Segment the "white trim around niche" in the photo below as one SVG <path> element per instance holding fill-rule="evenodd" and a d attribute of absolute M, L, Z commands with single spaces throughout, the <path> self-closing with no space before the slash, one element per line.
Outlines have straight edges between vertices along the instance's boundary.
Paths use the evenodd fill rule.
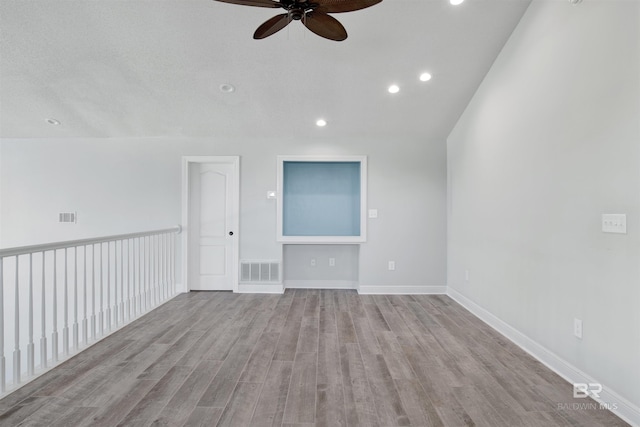
<path fill-rule="evenodd" d="M 276 217 L 277 225 L 277 241 L 281 243 L 304 244 L 345 244 L 362 243 L 366 242 L 367 230 L 367 155 L 326 156 L 306 155 L 283 155 L 277 157 L 277 213 Z M 283 210 L 283 166 L 285 161 L 300 162 L 360 162 L 360 168 L 360 236 L 283 236 L 283 226 L 282 222 Z"/>

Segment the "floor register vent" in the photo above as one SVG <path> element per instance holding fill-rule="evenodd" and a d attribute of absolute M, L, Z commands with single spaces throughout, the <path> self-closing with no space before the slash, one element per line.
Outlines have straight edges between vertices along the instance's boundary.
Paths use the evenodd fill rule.
<path fill-rule="evenodd" d="M 271 261 L 242 260 L 240 263 L 240 282 L 280 282 L 280 262 L 271 260 Z"/>

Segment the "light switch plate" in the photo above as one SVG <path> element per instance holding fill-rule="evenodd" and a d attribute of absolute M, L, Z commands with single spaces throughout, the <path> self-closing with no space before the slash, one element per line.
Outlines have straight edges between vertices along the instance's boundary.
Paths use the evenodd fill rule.
<path fill-rule="evenodd" d="M 602 231 L 606 233 L 618 233 L 625 234 L 627 233 L 626 226 L 626 214 L 602 214 Z"/>
<path fill-rule="evenodd" d="M 371 218 L 377 218 L 378 216 L 378 210 L 376 209 L 369 209 L 368 213 L 368 217 Z"/>

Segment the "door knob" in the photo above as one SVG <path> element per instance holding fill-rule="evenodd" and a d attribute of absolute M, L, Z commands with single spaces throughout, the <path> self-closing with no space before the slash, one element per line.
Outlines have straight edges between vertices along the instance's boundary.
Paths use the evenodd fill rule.
<path fill-rule="evenodd" d="M 233 231 L 230 231 L 229 234 L 229 236 L 233 236 L 234 235 Z"/>

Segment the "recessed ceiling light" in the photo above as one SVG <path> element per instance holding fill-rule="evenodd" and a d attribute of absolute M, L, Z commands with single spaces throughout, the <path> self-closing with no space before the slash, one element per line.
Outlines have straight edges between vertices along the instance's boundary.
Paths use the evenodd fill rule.
<path fill-rule="evenodd" d="M 316 122 L 316 125 L 319 127 L 323 127 L 327 125 L 327 124 L 326 120 L 322 119 L 318 119 Z"/>
<path fill-rule="evenodd" d="M 226 84 L 219 85 L 221 86 L 219 88 L 221 92 L 226 93 L 231 93 L 235 91 L 235 87 L 233 85 L 224 83 Z"/>
<path fill-rule="evenodd" d="M 429 81 L 432 77 L 430 73 L 425 72 L 420 75 L 419 79 L 424 82 Z"/>
<path fill-rule="evenodd" d="M 388 91 L 388 92 L 393 94 L 398 93 L 400 89 L 399 86 L 398 86 L 394 84 L 394 85 L 389 86 Z"/>
<path fill-rule="evenodd" d="M 453 5 L 460 5 L 465 0 L 450 0 L 450 4 Z"/>
<path fill-rule="evenodd" d="M 46 121 L 47 123 L 52 125 L 56 125 L 56 126 L 61 124 L 61 122 L 53 118 L 47 118 Z"/>

